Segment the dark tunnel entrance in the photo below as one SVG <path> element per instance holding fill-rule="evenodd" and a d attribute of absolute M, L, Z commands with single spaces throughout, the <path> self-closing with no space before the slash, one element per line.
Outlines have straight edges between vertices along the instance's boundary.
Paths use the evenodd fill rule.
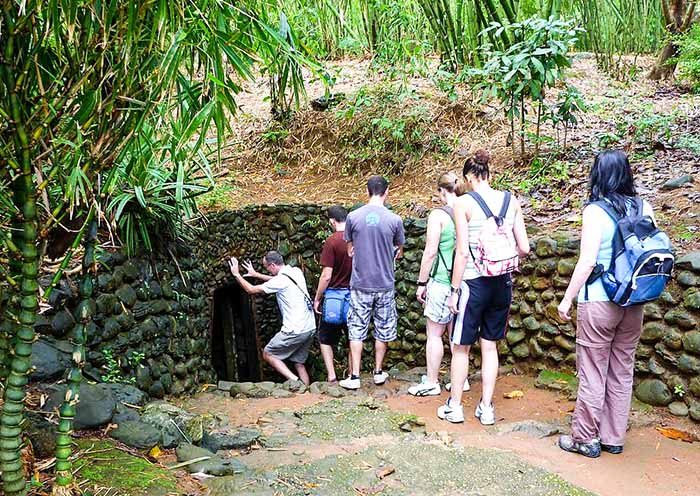
<path fill-rule="evenodd" d="M 261 367 L 257 328 L 252 300 L 238 284 L 232 284 L 215 290 L 213 298 L 212 333 L 212 363 L 219 379 L 238 382 L 249 381 L 255 382 L 261 380 Z"/>

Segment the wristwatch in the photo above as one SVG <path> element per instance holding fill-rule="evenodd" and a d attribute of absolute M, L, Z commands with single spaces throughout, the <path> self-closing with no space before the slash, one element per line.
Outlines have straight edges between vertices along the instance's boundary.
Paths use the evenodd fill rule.
<path fill-rule="evenodd" d="M 427 281 L 417 281 L 416 284 L 419 287 L 425 286 L 427 285 Z"/>
<path fill-rule="evenodd" d="M 455 288 L 451 286 L 451 294 L 457 294 L 458 296 L 461 295 L 461 288 Z"/>

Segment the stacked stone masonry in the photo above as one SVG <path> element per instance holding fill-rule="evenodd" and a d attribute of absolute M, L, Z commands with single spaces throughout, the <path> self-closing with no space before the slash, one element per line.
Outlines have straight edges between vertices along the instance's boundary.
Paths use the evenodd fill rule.
<path fill-rule="evenodd" d="M 276 249 L 292 264 L 305 270 L 309 290 L 313 295 L 320 271 L 318 262 L 322 243 L 329 233 L 324 208 L 312 205 L 264 205 L 213 214 L 193 244 L 180 252 L 177 266 L 171 261 L 157 261 L 158 275 L 154 274 L 152 260 L 124 260 L 120 254 L 110 254 L 108 267 L 100 276 L 100 291 L 96 299 L 99 314 L 91 344 L 90 362 L 96 368 L 103 364 L 103 349 L 108 346 L 121 355 L 135 349 L 145 354 L 146 371 L 139 371 L 137 384 L 156 397 L 164 393 L 180 394 L 215 379 L 211 364 L 210 325 L 212 295 L 216 289 L 234 283 L 225 261 L 231 255 L 248 258 L 261 270 L 260 260 L 268 250 Z M 635 391 L 640 400 L 659 406 L 683 403 L 692 419 L 700 420 L 700 252 L 679 258 L 675 279 L 660 300 L 645 307 L 645 322 L 635 366 Z M 557 315 L 557 305 L 568 283 L 577 259 L 578 241 L 576 235 L 562 234 L 532 238 L 532 254 L 522 263 L 521 272 L 514 277 L 515 291 L 506 339 L 499 344 L 502 361 L 530 370 L 551 369 L 573 372 L 576 364 L 574 324 L 561 322 Z M 399 313 L 398 340 L 389 344 L 388 367 L 425 365 L 425 318 L 415 296 L 415 285 L 425 240 L 426 219 L 407 218 L 404 222 L 407 239 L 403 258 L 397 263 L 396 278 L 397 309 Z M 264 343 L 280 328 L 280 316 L 273 297 L 256 297 L 253 304 L 260 343 Z M 322 379 L 323 367 L 316 349 L 311 361 L 312 375 Z M 472 366 L 479 367 L 478 353 L 472 353 Z M 265 377 L 275 379 L 274 374 L 265 369 Z"/>
<path fill-rule="evenodd" d="M 210 358 L 211 354 L 209 331 L 208 303 L 203 266 L 182 249 L 175 253 L 177 264 L 170 257 L 157 260 L 136 258 L 128 259 L 120 252 L 104 253 L 100 260 L 101 269 L 93 303 L 96 309 L 96 317 L 88 333 L 88 354 L 85 372 L 90 379 L 99 381 L 111 371 L 106 366 L 110 356 L 120 365 L 111 369 L 114 381 L 134 381 L 137 387 L 156 398 L 193 391 L 200 384 L 216 381 Z M 53 312 L 40 317 L 37 327 L 42 337 L 34 357 L 37 370 L 33 378 L 40 381 L 55 379 L 61 368 L 48 365 L 55 361 L 66 367 L 71 348 L 68 343 L 74 321 L 72 313 L 77 302 L 71 283 L 63 280 L 57 291 L 52 294 Z"/>

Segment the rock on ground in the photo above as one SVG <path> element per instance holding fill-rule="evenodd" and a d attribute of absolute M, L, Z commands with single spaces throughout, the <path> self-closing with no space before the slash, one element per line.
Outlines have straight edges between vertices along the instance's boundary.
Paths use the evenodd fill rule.
<path fill-rule="evenodd" d="M 525 421 L 501 424 L 499 424 L 495 427 L 495 431 L 500 434 L 503 434 L 515 432 L 521 432 L 536 438 L 544 438 L 558 434 L 562 431 L 561 426 L 558 422 L 544 422 L 533 420 L 525 420 Z"/>
<path fill-rule="evenodd" d="M 243 473 L 247 467 L 239 460 L 234 458 L 222 458 L 203 448 L 185 443 L 179 446 L 176 451 L 178 462 L 184 462 L 200 458 L 208 457 L 209 458 L 186 466 L 189 473 L 202 473 L 215 476 L 225 476 Z"/>
<path fill-rule="evenodd" d="M 91 384 L 83 383 L 80 387 L 80 401 L 76 408 L 76 415 L 74 423 L 74 429 L 86 429 L 99 427 L 106 424 L 112 419 L 116 406 L 116 401 L 108 384 Z M 64 401 L 67 389 L 67 385 L 62 385 L 57 387 L 51 395 L 45 408 L 50 411 L 59 408 Z"/>
<path fill-rule="evenodd" d="M 32 352 L 32 364 L 33 370 L 30 376 L 30 380 L 34 382 L 50 381 L 62 376 L 67 368 L 69 368 L 71 364 L 70 344 L 64 341 L 50 341 L 46 339 L 40 339 L 33 345 Z"/>
<path fill-rule="evenodd" d="M 122 442 L 128 446 L 141 449 L 149 449 L 160 443 L 161 437 L 160 431 L 151 425 L 140 421 L 124 421 L 119 424 L 117 428 L 110 431 L 109 436 Z"/>
<path fill-rule="evenodd" d="M 175 406 L 163 401 L 157 401 L 148 404 L 143 408 L 141 416 L 142 421 L 155 427 L 161 432 L 162 440 L 161 438 L 162 446 L 166 448 L 173 448 L 184 442 L 191 443 L 199 443 L 203 435 L 203 426 L 204 420 L 202 416 L 187 412 Z"/>
<path fill-rule="evenodd" d="M 221 450 L 240 449 L 247 449 L 260 439 L 261 433 L 259 430 L 250 428 L 241 428 L 232 433 L 222 432 L 205 432 L 201 442 L 202 447 L 214 453 Z"/>

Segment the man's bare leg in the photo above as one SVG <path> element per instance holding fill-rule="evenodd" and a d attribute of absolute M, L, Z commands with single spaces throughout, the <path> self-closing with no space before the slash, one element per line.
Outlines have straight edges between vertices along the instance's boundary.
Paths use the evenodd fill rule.
<path fill-rule="evenodd" d="M 387 343 L 375 339 L 375 372 L 383 370 L 382 368 L 385 355 L 388 347 Z"/>
<path fill-rule="evenodd" d="M 334 355 L 332 346 L 324 344 L 320 344 L 320 349 L 321 353 L 327 372 L 327 381 L 333 381 L 337 379 L 337 378 L 334 366 L 333 357 Z"/>
<path fill-rule="evenodd" d="M 300 380 L 307 386 L 311 385 L 310 384 L 310 379 L 308 373 L 304 364 L 302 363 L 294 363 L 294 365 Z"/>
<path fill-rule="evenodd" d="M 352 363 L 351 368 L 351 375 L 359 377 L 360 372 L 361 358 L 363 347 L 363 341 L 350 340 L 350 347 Z"/>
<path fill-rule="evenodd" d="M 284 361 L 278 358 L 271 355 L 265 351 L 263 351 L 263 359 L 270 364 L 273 368 L 287 379 L 290 380 L 299 380 L 299 377 L 292 372 L 287 366 Z"/>
<path fill-rule="evenodd" d="M 470 346 L 460 345 L 455 344 L 452 351 L 451 370 L 451 381 L 452 385 L 451 392 L 451 405 L 459 405 L 461 402 L 464 382 L 467 378 L 467 371 Z"/>

